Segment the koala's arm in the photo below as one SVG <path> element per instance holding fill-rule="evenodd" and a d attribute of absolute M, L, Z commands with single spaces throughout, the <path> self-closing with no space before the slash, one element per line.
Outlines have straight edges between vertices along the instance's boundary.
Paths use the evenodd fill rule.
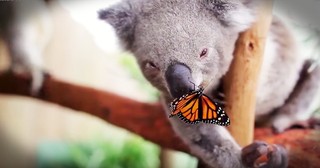
<path fill-rule="evenodd" d="M 284 105 L 276 110 L 276 116 L 274 116 L 273 127 L 277 132 L 281 132 L 300 121 L 309 119 L 312 114 L 313 109 L 309 109 L 316 100 L 315 98 L 320 92 L 319 83 L 320 85 L 320 68 L 315 61 L 307 60 L 305 63 L 303 68 L 300 74 L 300 78 L 295 87 L 293 91 L 287 100 Z"/>

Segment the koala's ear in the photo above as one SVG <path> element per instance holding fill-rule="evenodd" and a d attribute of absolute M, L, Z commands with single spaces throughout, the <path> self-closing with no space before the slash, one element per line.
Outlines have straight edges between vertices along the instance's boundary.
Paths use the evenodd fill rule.
<path fill-rule="evenodd" d="M 255 18 L 254 17 L 254 6 L 257 4 L 254 4 L 253 0 L 232 0 L 234 1 L 226 0 L 203 0 L 203 3 L 206 9 L 212 12 L 219 21 L 225 26 L 230 27 L 240 32 L 245 30 L 250 27 Z"/>
<path fill-rule="evenodd" d="M 118 36 L 126 49 L 130 49 L 131 46 L 134 40 L 134 32 L 136 21 L 136 16 L 134 11 L 132 8 L 131 4 L 127 2 L 122 2 L 124 3 L 118 4 L 109 8 L 98 11 L 99 18 L 106 21 L 107 22 L 114 27 Z"/>

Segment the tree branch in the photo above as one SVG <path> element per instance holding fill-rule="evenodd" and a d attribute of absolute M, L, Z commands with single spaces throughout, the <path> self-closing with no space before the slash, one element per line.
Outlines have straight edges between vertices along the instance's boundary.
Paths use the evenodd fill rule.
<path fill-rule="evenodd" d="M 113 94 L 108 92 L 104 92 L 99 90 L 68 83 L 58 80 L 49 75 L 45 75 L 43 86 L 38 96 L 33 98 L 53 103 L 76 110 L 85 112 L 98 117 L 110 123 L 128 130 L 141 136 L 146 139 L 163 147 L 183 152 L 190 153 L 188 148 L 178 136 L 176 136 L 171 127 L 161 105 L 158 103 L 153 104 L 140 102 Z M 284 145 L 289 151 L 290 163 L 290 167 L 294 168 L 307 167 L 317 167 L 320 163 L 320 131 L 314 130 L 299 129 L 287 131 L 281 134 L 274 135 L 270 129 L 262 128 L 255 130 L 255 139 L 265 141 L 269 143 L 275 143 Z M 4 73 L 0 75 L 0 93 L 5 94 L 12 94 L 31 97 L 30 92 L 31 81 L 29 76 L 16 75 L 11 73 Z"/>
<path fill-rule="evenodd" d="M 163 147 L 185 152 L 188 152 L 188 148 L 174 133 L 160 103 L 153 104 L 140 102 L 127 98 L 123 97 L 107 92 L 100 91 L 95 89 L 72 84 L 67 83 L 56 79 L 47 74 L 46 73 L 43 85 L 38 96 L 34 98 L 53 103 L 79 111 L 82 111 L 98 117 L 112 124 L 126 129 L 143 137 L 148 140 L 158 144 Z M 31 96 L 30 93 L 31 79 L 27 76 L 15 75 L 11 73 L 0 74 L 0 93 L 8 94 L 12 94 L 24 96 Z"/>

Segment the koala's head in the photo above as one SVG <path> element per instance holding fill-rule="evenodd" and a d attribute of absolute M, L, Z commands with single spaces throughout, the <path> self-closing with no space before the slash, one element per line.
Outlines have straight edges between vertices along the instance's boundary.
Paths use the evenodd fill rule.
<path fill-rule="evenodd" d="M 142 0 L 128 0 L 99 12 L 99 17 L 109 23 L 115 28 L 116 32 L 125 48 L 133 52 L 137 59 L 143 73 L 150 82 L 168 96 L 174 97 L 178 97 L 192 90 L 199 86 L 204 87 L 217 84 L 219 80 L 227 71 L 231 62 L 234 45 L 239 33 L 249 27 L 253 20 L 252 10 L 247 6 L 249 0 Z"/>

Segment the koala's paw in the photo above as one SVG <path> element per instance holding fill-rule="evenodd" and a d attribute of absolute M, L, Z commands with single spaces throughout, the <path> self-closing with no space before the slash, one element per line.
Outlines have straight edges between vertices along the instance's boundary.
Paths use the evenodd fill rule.
<path fill-rule="evenodd" d="M 247 146 L 242 149 L 242 155 L 241 153 L 242 163 L 246 166 L 252 168 L 286 168 L 288 165 L 288 158 L 286 149 L 285 149 L 281 146 L 273 144 L 268 144 L 264 142 L 260 141 L 257 141 Z"/>
<path fill-rule="evenodd" d="M 286 130 L 294 128 L 309 129 L 320 129 L 320 118 L 311 118 L 307 120 L 301 121 L 294 120 L 289 118 L 290 117 L 279 117 L 276 121 L 275 119 L 272 125 L 272 129 L 274 133 L 280 133 L 285 131 Z"/>

